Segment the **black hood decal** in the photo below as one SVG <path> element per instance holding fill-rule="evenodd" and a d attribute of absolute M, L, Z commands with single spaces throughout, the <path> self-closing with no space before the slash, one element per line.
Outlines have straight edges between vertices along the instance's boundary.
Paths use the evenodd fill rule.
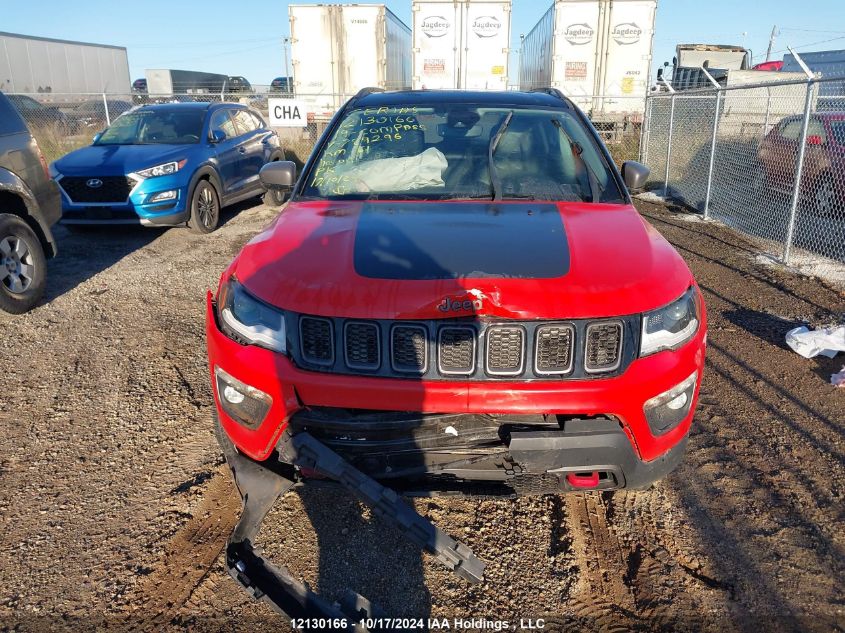
<path fill-rule="evenodd" d="M 425 280 L 467 278 L 552 278 L 564 276 L 569 271 L 569 249 L 560 212 L 555 205 L 547 203 L 509 203 L 404 202 L 400 203 L 364 203 L 356 231 L 354 247 L 354 265 L 356 273 L 368 278 L 411 280 Z"/>

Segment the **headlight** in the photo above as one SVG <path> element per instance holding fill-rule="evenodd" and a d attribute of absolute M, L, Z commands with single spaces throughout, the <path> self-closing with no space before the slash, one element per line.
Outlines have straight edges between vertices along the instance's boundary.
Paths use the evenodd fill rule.
<path fill-rule="evenodd" d="M 218 307 L 222 328 L 229 337 L 244 344 L 253 344 L 282 353 L 286 353 L 286 336 L 284 316 L 283 312 L 251 296 L 233 276 L 221 289 L 218 298 Z"/>
<path fill-rule="evenodd" d="M 700 321 L 700 315 L 701 311 L 696 288 L 692 287 L 677 300 L 667 306 L 643 315 L 640 357 L 645 356 L 662 350 L 675 349 L 690 340 L 696 334 Z"/>
<path fill-rule="evenodd" d="M 186 163 L 186 159 L 179 161 L 174 161 L 162 164 L 146 169 L 137 171 L 136 173 L 143 178 L 147 178 L 173 174 L 180 170 Z"/>

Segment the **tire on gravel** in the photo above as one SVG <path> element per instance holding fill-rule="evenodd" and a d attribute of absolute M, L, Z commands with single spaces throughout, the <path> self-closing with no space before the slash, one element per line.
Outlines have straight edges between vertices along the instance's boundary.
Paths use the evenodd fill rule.
<path fill-rule="evenodd" d="M 211 233 L 217 228 L 220 218 L 220 201 L 216 190 L 209 180 L 201 180 L 197 182 L 191 197 L 189 226 L 193 232 L 203 234 Z"/>
<path fill-rule="evenodd" d="M 39 238 L 23 219 L 15 215 L 0 213 L 0 309 L 13 314 L 20 314 L 26 312 L 35 306 L 43 296 L 46 283 L 46 258 Z"/>

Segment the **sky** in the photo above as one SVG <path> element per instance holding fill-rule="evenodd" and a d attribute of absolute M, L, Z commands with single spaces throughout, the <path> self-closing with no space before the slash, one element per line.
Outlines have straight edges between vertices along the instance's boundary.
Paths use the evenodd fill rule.
<path fill-rule="evenodd" d="M 285 74 L 283 40 L 288 34 L 288 2 L 280 0 L 203 1 L 149 0 L 140 3 L 110 0 L 0 0 L 0 31 L 124 46 L 128 49 L 131 79 L 142 77 L 146 68 L 178 68 L 244 76 L 255 85 L 268 84 L 274 77 Z M 794 0 L 659 0 L 655 31 L 653 69 L 672 58 L 676 43 L 704 42 L 742 45 L 753 50 L 754 62 L 763 61 L 773 25 L 779 28 L 772 59 L 781 59 L 788 45 L 802 51 L 845 49 L 845 14 L 841 0 L 804 0 L 799 7 Z M 519 46 L 519 34 L 527 34 L 551 4 L 551 0 L 513 0 L 511 46 L 515 52 Z M 411 21 L 411 0 L 386 0 L 388 8 L 409 25 Z M 512 54 L 510 74 L 514 83 L 517 72 L 517 56 Z"/>

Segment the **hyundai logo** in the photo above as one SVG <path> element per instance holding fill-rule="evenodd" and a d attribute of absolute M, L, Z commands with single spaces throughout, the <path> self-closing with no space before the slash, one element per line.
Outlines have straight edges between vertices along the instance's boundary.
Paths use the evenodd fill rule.
<path fill-rule="evenodd" d="M 103 185 L 103 181 L 97 178 L 91 178 L 86 181 L 86 185 L 90 188 L 98 188 L 102 186 Z"/>

